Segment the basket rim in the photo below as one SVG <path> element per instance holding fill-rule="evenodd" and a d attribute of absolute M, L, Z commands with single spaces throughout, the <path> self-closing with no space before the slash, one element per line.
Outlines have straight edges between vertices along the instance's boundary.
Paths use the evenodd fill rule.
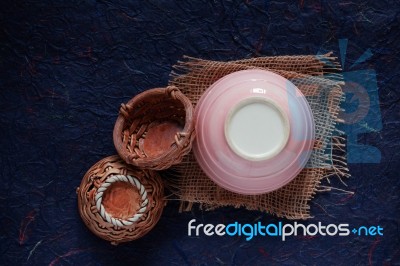
<path fill-rule="evenodd" d="M 189 146 L 195 134 L 194 131 L 194 123 L 193 119 L 194 115 L 194 108 L 189 98 L 187 98 L 176 86 L 170 86 L 166 87 L 160 87 L 147 90 L 131 98 L 126 104 L 122 104 L 113 130 L 113 139 L 114 145 L 120 157 L 130 164 L 141 167 L 151 169 L 151 167 L 146 167 L 142 165 L 158 161 L 162 162 L 168 158 L 175 157 L 180 155 L 182 145 L 186 145 L 189 139 Z M 159 97 L 162 96 L 166 96 L 175 100 L 178 100 L 183 106 L 185 110 L 185 124 L 182 130 L 176 134 L 182 139 L 178 143 L 178 137 L 175 138 L 176 145 L 170 146 L 170 148 L 159 155 L 154 157 L 144 157 L 134 158 L 133 153 L 129 152 L 123 144 L 122 138 L 123 130 L 127 127 L 125 127 L 127 120 L 126 115 L 130 116 L 131 109 L 149 98 Z"/>
<path fill-rule="evenodd" d="M 146 189 L 140 181 L 136 177 L 129 175 L 125 175 L 120 174 L 114 175 L 108 177 L 101 186 L 97 189 L 95 197 L 96 207 L 102 218 L 106 221 L 120 227 L 127 226 L 131 225 L 135 223 L 145 214 L 148 209 L 149 198 L 148 198 Z M 133 216 L 126 219 L 116 218 L 111 215 L 105 208 L 102 202 L 103 195 L 113 183 L 117 182 L 123 182 L 128 183 L 137 188 L 140 194 L 141 199 L 140 206 L 139 210 Z"/>

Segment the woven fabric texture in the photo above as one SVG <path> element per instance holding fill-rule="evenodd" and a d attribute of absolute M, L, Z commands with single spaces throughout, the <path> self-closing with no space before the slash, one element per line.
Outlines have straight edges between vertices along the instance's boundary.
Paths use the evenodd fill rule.
<path fill-rule="evenodd" d="M 195 106 L 203 93 L 216 81 L 226 75 L 236 71 L 258 68 L 274 72 L 288 79 L 296 85 L 305 96 L 313 112 L 316 133 L 315 144 L 310 158 L 306 166 L 294 180 L 278 190 L 265 194 L 248 196 L 234 193 L 226 190 L 218 186 L 206 176 L 197 163 L 192 152 L 183 159 L 182 163 L 173 168 L 177 175 L 167 183 L 182 202 L 180 211 L 190 211 L 194 203 L 199 203 L 201 207 L 209 210 L 224 206 L 244 207 L 250 210 L 259 210 L 290 219 L 307 219 L 311 217 L 310 210 L 310 201 L 317 191 L 329 191 L 329 187 L 321 186 L 321 179 L 335 175 L 340 178 L 349 176 L 345 160 L 343 139 L 339 135 L 336 127 L 338 122 L 343 122 L 338 117 L 340 110 L 340 103 L 343 99 L 341 70 L 336 58 L 330 53 L 324 55 L 316 56 L 311 55 L 295 56 L 262 57 L 226 62 L 209 61 L 190 57 L 186 57 L 175 65 L 171 77 L 170 84 L 180 89 L 192 102 Z"/>

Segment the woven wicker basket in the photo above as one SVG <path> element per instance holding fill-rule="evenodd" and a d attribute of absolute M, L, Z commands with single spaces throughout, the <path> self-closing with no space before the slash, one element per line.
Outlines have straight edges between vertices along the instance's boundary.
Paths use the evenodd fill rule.
<path fill-rule="evenodd" d="M 83 220 L 89 229 L 96 235 L 114 244 L 130 241 L 141 237 L 150 231 L 158 221 L 161 215 L 165 202 L 163 196 L 163 184 L 159 175 L 155 171 L 147 170 L 139 170 L 132 166 L 127 164 L 117 156 L 111 156 L 103 159 L 91 167 L 83 178 L 80 186 L 77 190 L 78 198 L 78 209 Z"/>
<path fill-rule="evenodd" d="M 128 163 L 144 169 L 161 170 L 169 168 L 170 166 L 181 162 L 183 156 L 187 154 L 191 149 L 191 145 L 195 135 L 194 132 L 193 109 L 191 101 L 174 86 L 170 86 L 166 88 L 157 88 L 145 91 L 133 98 L 126 104 L 121 104 L 120 113 L 115 124 L 113 135 L 114 144 L 119 155 Z"/>

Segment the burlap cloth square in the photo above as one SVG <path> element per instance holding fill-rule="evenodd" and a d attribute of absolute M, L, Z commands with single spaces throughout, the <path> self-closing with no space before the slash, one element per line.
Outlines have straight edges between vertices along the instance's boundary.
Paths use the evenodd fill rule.
<path fill-rule="evenodd" d="M 316 138 L 312 153 L 307 165 L 293 181 L 278 190 L 265 194 L 248 196 L 238 194 L 225 190 L 217 185 L 206 176 L 197 163 L 192 152 L 184 158 L 182 163 L 174 167 L 174 171 L 178 174 L 173 178 L 168 180 L 167 185 L 181 201 L 180 211 L 190 211 L 194 203 L 199 203 L 201 208 L 208 210 L 224 206 L 244 207 L 249 210 L 259 210 L 290 219 L 305 219 L 310 218 L 310 201 L 317 192 L 331 190 L 328 186 L 321 186 L 321 180 L 332 176 L 345 177 L 349 176 L 345 160 L 344 140 L 334 132 L 339 132 L 336 127 L 338 122 L 343 122 L 337 117 L 340 110 L 340 103 L 343 99 L 341 70 L 336 58 L 329 53 L 324 55 L 317 56 L 311 55 L 293 56 L 262 57 L 226 62 L 211 61 L 188 57 L 176 64 L 171 74 L 170 85 L 175 85 L 196 105 L 200 97 L 209 86 L 222 77 L 236 71 L 255 68 L 265 69 L 276 73 L 290 80 L 302 91 L 309 103 L 315 120 Z"/>

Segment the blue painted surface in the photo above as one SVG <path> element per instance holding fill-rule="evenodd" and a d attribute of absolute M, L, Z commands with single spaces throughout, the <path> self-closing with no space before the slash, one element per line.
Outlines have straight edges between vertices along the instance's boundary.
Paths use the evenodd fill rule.
<path fill-rule="evenodd" d="M 400 117 L 399 68 L 400 6 L 389 1 L 370 1 L 366 3 L 351 1 L 298 1 L 291 4 L 275 1 L 136 1 L 83 1 L 2 1 L 0 11 L 0 143 L 1 150 L 0 225 L 0 265 L 7 265 L 209 265 L 369 265 L 400 265 L 399 201 Z M 341 59 L 345 71 L 353 79 L 352 73 L 374 71 L 378 98 L 380 115 L 371 114 L 364 131 L 358 128 L 357 143 L 377 150 L 381 159 L 372 163 L 354 163 L 349 166 L 353 178 L 346 181 L 347 187 L 332 178 L 331 185 L 355 192 L 353 196 L 337 191 L 317 195 L 311 204 L 313 219 L 305 223 L 350 223 L 353 227 L 379 225 L 384 228 L 384 236 L 314 237 L 292 237 L 284 242 L 277 238 L 257 237 L 248 242 L 242 237 L 187 237 L 187 223 L 193 218 L 204 223 L 216 223 L 289 222 L 262 213 L 230 208 L 224 208 L 209 212 L 199 210 L 178 214 L 178 202 L 170 202 L 157 226 L 144 238 L 128 244 L 115 247 L 91 234 L 78 215 L 75 190 L 88 168 L 102 158 L 115 153 L 112 141 L 112 131 L 120 103 L 125 102 L 140 91 L 167 84 L 171 66 L 185 54 L 208 59 L 227 60 L 266 55 L 316 54 L 323 50 L 332 50 L 340 56 L 338 41 L 347 38 L 346 60 Z"/>

